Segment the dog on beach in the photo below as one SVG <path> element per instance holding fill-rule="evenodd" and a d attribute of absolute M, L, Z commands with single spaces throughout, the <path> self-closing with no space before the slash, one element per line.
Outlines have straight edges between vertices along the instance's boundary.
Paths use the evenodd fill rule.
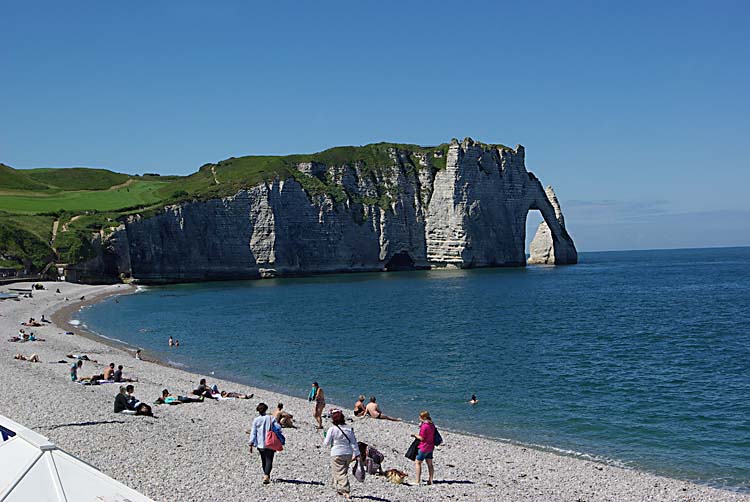
<path fill-rule="evenodd" d="M 385 475 L 388 480 L 389 481 L 395 484 L 402 484 L 408 475 L 404 472 L 396 469 L 389 469 L 385 471 Z"/>

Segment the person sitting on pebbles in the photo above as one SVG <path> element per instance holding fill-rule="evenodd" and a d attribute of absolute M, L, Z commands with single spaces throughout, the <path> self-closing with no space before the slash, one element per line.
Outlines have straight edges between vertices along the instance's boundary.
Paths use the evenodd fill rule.
<path fill-rule="evenodd" d="M 366 407 L 366 411 L 365 416 L 369 416 L 373 418 L 379 419 L 383 419 L 393 421 L 401 421 L 401 418 L 395 418 L 388 416 L 384 414 L 380 411 L 379 406 L 376 401 L 376 396 L 371 396 L 370 401 Z"/>
<path fill-rule="evenodd" d="M 366 408 L 364 403 L 366 398 L 365 399 L 365 395 L 360 395 L 355 403 L 353 410 L 354 416 L 359 417 L 364 417 L 366 413 Z"/>
<path fill-rule="evenodd" d="M 195 395 L 210 399 L 219 399 L 212 394 L 214 394 L 213 389 L 208 386 L 205 378 L 201 378 L 199 382 L 199 386 L 191 392 Z"/>
<path fill-rule="evenodd" d="M 278 403 L 276 411 L 273 412 L 272 415 L 280 425 L 284 428 L 296 428 L 293 422 L 293 415 L 283 410 L 283 403 Z"/>

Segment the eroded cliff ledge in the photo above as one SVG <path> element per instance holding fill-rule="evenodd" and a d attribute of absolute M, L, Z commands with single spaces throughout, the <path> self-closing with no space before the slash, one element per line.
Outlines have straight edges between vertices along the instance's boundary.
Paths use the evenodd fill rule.
<path fill-rule="evenodd" d="M 131 216 L 112 233 L 95 238 L 96 257 L 74 268 L 78 280 L 89 282 L 121 279 L 147 283 L 156 283 L 232 279 L 339 272 L 455 267 L 525 266 L 526 217 L 529 210 L 540 210 L 550 234 L 537 254 L 555 257 L 544 263 L 571 264 L 578 262 L 574 243 L 565 229 L 556 199 L 552 202 L 537 178 L 524 167 L 524 147 L 510 148 L 479 143 L 468 138 L 461 142 L 455 140 L 443 149 L 412 151 L 389 147 L 385 165 L 373 166 L 357 161 L 328 165 L 316 162 L 299 162 L 292 176 L 276 178 L 238 191 L 232 196 L 170 205 L 151 217 Z M 222 170 L 210 167 L 216 184 L 221 183 Z M 336 190 L 315 189 L 323 185 Z"/>

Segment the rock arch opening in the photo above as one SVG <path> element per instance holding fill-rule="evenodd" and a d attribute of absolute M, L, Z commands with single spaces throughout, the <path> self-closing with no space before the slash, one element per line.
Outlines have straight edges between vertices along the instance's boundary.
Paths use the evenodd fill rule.
<path fill-rule="evenodd" d="M 542 213 L 537 209 L 532 208 L 528 210 L 526 215 L 524 251 L 525 251 L 524 255 L 528 263 L 528 261 L 532 254 L 531 247 L 540 226 L 544 219 Z"/>
<path fill-rule="evenodd" d="M 416 270 L 415 262 L 408 252 L 402 251 L 393 255 L 388 261 L 385 265 L 385 271 L 393 271 Z"/>

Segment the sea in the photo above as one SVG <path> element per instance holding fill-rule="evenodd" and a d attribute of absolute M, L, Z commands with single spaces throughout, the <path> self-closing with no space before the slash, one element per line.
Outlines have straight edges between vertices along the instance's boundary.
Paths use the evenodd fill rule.
<path fill-rule="evenodd" d="M 90 330 L 137 347 L 165 361 L 204 374 L 306 397 L 312 381 L 319 381 L 330 402 L 352 406 L 358 395 L 376 396 L 384 413 L 416 422 L 420 411 L 428 409 L 440 427 L 743 492 L 750 490 L 750 248 L 700 249 L 580 253 L 580 264 L 572 266 L 347 274 L 254 281 L 214 282 L 141 288 L 138 294 L 114 297 L 80 312 L 77 318 Z M 179 348 L 168 348 L 169 336 L 181 342 Z M 467 404 L 472 393 L 479 399 L 476 405 Z"/>

